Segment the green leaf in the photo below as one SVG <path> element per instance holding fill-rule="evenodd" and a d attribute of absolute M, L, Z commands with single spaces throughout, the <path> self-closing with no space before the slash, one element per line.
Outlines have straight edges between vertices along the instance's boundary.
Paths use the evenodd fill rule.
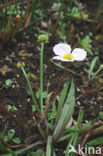
<path fill-rule="evenodd" d="M 16 144 L 20 144 L 21 142 L 22 141 L 18 138 L 13 138 L 12 141 Z"/>
<path fill-rule="evenodd" d="M 38 89 L 38 91 L 36 93 L 36 98 L 39 99 L 40 97 L 40 89 Z M 42 94 L 43 98 L 46 98 L 47 96 L 47 91 L 44 91 Z"/>
<path fill-rule="evenodd" d="M 47 91 L 44 91 L 43 94 L 43 98 L 46 98 L 48 94 L 47 95 Z"/>
<path fill-rule="evenodd" d="M 57 115 L 56 110 L 56 106 L 55 101 L 57 100 L 54 100 L 52 106 L 52 111 L 49 116 L 48 121 L 56 118 L 56 113 Z"/>
<path fill-rule="evenodd" d="M 68 154 L 69 149 L 70 151 L 70 146 L 72 143 L 75 137 L 75 135 L 71 135 L 73 136 L 71 137 L 68 144 L 66 148 L 65 156 L 69 156 L 71 154 Z"/>
<path fill-rule="evenodd" d="M 12 111 L 17 111 L 18 109 L 14 106 L 12 106 Z"/>
<path fill-rule="evenodd" d="M 95 77 L 103 68 L 103 65 L 102 63 L 94 74 Z"/>
<path fill-rule="evenodd" d="M 21 156 L 25 154 L 26 154 L 26 153 L 31 151 L 32 153 L 33 149 L 34 148 L 38 146 L 39 149 L 40 145 L 44 144 L 43 143 L 42 141 L 37 141 L 39 142 L 36 142 L 25 148 L 20 149 L 16 151 L 15 150 L 15 155 L 17 156 Z M 6 156 L 6 155 L 5 154 L 5 156 Z"/>
<path fill-rule="evenodd" d="M 0 156 L 14 156 L 10 153 L 8 154 L 3 154 Z"/>
<path fill-rule="evenodd" d="M 36 109 L 35 105 L 32 105 L 32 111 L 35 112 L 36 110 Z"/>
<path fill-rule="evenodd" d="M 15 134 L 15 130 L 14 129 L 10 129 L 8 132 L 8 138 L 11 139 L 13 138 Z"/>
<path fill-rule="evenodd" d="M 6 108 L 11 111 L 13 112 L 18 110 L 15 106 L 7 105 L 6 104 Z"/>
<path fill-rule="evenodd" d="M 84 48 L 85 48 L 87 52 L 91 55 L 93 55 L 93 53 L 91 49 L 92 45 L 91 46 L 92 40 L 89 38 L 91 37 L 91 33 L 89 33 L 89 34 L 84 37 L 86 38 L 81 39 L 78 34 L 76 36 L 80 45 Z"/>
<path fill-rule="evenodd" d="M 92 42 L 92 41 L 88 35 L 84 36 L 86 37 L 81 41 L 81 45 L 85 48 L 90 47 L 92 46 L 90 45 Z"/>
<path fill-rule="evenodd" d="M 53 124 L 49 122 L 48 121 L 48 126 L 51 131 L 53 128 Z"/>
<path fill-rule="evenodd" d="M 83 119 L 83 110 L 80 110 L 79 113 L 76 125 L 75 124 L 74 130 L 78 128 L 78 129 L 81 128 L 82 124 L 81 126 Z M 74 135 L 73 143 L 72 144 L 75 149 L 78 141 L 79 135 L 79 129 L 77 132 L 73 132 L 72 135 L 73 137 Z M 72 156 L 74 156 L 74 153 L 69 154 Z M 69 143 L 70 145 L 70 142 Z M 67 153 L 68 153 L 68 152 L 67 151 Z"/>
<path fill-rule="evenodd" d="M 12 108 L 12 107 L 13 106 L 9 105 L 4 106 L 9 110 L 13 109 Z"/>
<path fill-rule="evenodd" d="M 63 141 L 69 138 L 74 134 L 70 133 L 69 134 L 62 136 L 58 141 L 58 142 Z"/>
<path fill-rule="evenodd" d="M 76 128 L 77 129 L 81 128 L 82 124 L 81 126 L 83 119 L 83 114 L 84 116 L 83 112 L 84 113 L 82 109 L 80 109 L 78 117 L 77 122 L 74 129 Z"/>
<path fill-rule="evenodd" d="M 48 136 L 47 144 L 46 151 L 46 156 L 52 156 L 52 136 Z"/>
<path fill-rule="evenodd" d="M 53 135 L 53 139 L 56 140 L 58 139 L 62 132 L 65 128 L 67 124 L 70 120 L 73 114 L 75 101 L 75 94 L 74 96 L 75 90 L 74 85 L 73 81 L 72 81 L 70 90 L 65 103 L 63 108 L 62 111 L 60 118 L 54 131 Z"/>
<path fill-rule="evenodd" d="M 21 7 L 17 5 L 16 7 L 13 5 L 12 5 L 9 7 L 8 5 L 7 10 L 7 14 L 12 15 L 16 15 L 21 13 L 20 8 Z M 6 9 L 4 9 L 3 11 L 4 13 Z"/>
<path fill-rule="evenodd" d="M 64 87 L 61 93 L 58 105 L 57 113 L 57 117 L 56 119 L 58 122 L 59 117 L 60 117 L 63 105 L 66 97 L 69 85 L 69 81 L 68 83 L 66 83 L 65 82 Z"/>
<path fill-rule="evenodd" d="M 8 135 L 4 136 L 4 141 L 7 142 L 11 140 L 13 139 L 11 138 L 13 138 L 15 134 L 15 130 L 14 129 L 10 129 L 8 132 Z"/>
<path fill-rule="evenodd" d="M 52 63 L 56 66 L 64 70 L 65 68 L 66 67 L 62 66 L 59 64 L 55 62 L 51 59 L 50 62 L 51 60 L 51 64 Z M 73 71 L 74 70 L 68 69 L 67 70 L 67 71 L 77 76 L 81 77 L 82 76 L 78 73 Z"/>
<path fill-rule="evenodd" d="M 26 156 L 44 156 L 44 151 L 38 151 L 36 152 L 31 152 Z"/>
<path fill-rule="evenodd" d="M 93 56 L 94 55 L 91 49 L 89 48 L 85 48 L 88 53 Z"/>
<path fill-rule="evenodd" d="M 40 89 L 38 89 L 38 91 L 36 93 L 36 98 L 39 99 L 40 97 Z"/>
<path fill-rule="evenodd" d="M 34 143 L 29 146 L 25 148 L 19 149 L 14 152 L 14 155 L 15 156 L 22 156 L 28 153 L 28 152 L 32 152 L 33 150 L 33 149 L 37 148 L 37 145 L 39 149 L 40 145 L 43 145 L 43 142 L 41 141 L 37 141 L 39 142 Z M 0 156 L 12 156 L 13 156 L 13 155 L 10 154 L 10 153 L 8 154 L 4 154 Z"/>
<path fill-rule="evenodd" d="M 86 20 L 88 19 L 88 13 L 87 15 L 85 11 L 80 9 L 77 7 L 73 7 L 72 9 L 68 9 L 69 12 L 68 15 L 74 17 L 74 18 L 78 18 Z"/>
<path fill-rule="evenodd" d="M 91 75 L 95 66 L 98 59 L 98 56 L 96 56 L 92 61 L 90 66 L 88 78 L 90 78 Z"/>
<path fill-rule="evenodd" d="M 9 79 L 8 78 L 5 82 L 5 87 L 8 88 L 12 86 L 12 81 Z"/>
<path fill-rule="evenodd" d="M 97 137 L 97 138 L 88 142 L 87 141 L 87 145 L 92 146 L 100 145 L 103 144 L 103 136 L 99 137 Z"/>

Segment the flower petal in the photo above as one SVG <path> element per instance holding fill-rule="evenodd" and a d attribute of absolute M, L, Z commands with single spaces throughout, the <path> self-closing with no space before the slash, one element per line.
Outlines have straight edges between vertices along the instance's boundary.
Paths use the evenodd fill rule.
<path fill-rule="evenodd" d="M 76 48 L 72 51 L 72 55 L 74 56 L 74 60 L 79 61 L 83 61 L 86 57 L 87 53 L 84 49 Z"/>
<path fill-rule="evenodd" d="M 64 62 L 73 62 L 75 60 L 69 60 L 65 59 L 61 56 L 54 56 L 53 59 L 58 60 L 60 60 Z"/>
<path fill-rule="evenodd" d="M 71 49 L 70 45 L 63 43 L 58 43 L 60 44 L 56 44 L 53 48 L 54 53 L 59 56 L 64 56 L 64 54 L 68 53 L 68 55 L 71 51 Z"/>

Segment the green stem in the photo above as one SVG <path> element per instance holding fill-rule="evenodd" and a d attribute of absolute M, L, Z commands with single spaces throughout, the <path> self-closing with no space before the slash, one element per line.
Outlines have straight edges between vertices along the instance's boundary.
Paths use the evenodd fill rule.
<path fill-rule="evenodd" d="M 40 61 L 40 103 L 41 113 L 43 114 L 44 113 L 43 106 L 43 54 L 44 46 L 44 42 L 41 43 L 41 48 Z"/>
<path fill-rule="evenodd" d="M 51 106 L 59 92 L 61 86 L 63 82 L 65 74 L 66 74 L 68 66 L 68 63 L 67 66 L 65 68 L 60 80 L 58 86 L 52 99 L 48 105 L 47 106 L 45 111 L 45 115 L 46 117 Z"/>
<path fill-rule="evenodd" d="M 93 24 L 94 27 L 96 23 L 97 21 L 98 23 L 98 20 L 100 16 L 100 15 L 102 12 L 103 4 L 103 0 L 100 0 L 98 8 L 96 13 L 95 16 Z"/>
<path fill-rule="evenodd" d="M 54 35 L 55 32 L 57 28 L 58 23 L 59 23 L 62 12 L 65 1 L 66 0 L 61 0 L 60 2 L 61 4 L 59 9 L 57 18 L 56 23 L 54 26 L 52 35 Z"/>
<path fill-rule="evenodd" d="M 51 59 L 50 58 L 51 63 L 52 63 L 56 66 L 62 69 L 65 69 L 65 67 L 55 62 Z M 68 69 L 67 70 L 67 71 L 77 76 L 82 77 L 81 75 L 76 72 L 72 71 L 74 70 Z"/>
<path fill-rule="evenodd" d="M 66 151 L 65 156 L 68 156 L 69 155 L 68 152 L 70 150 L 70 146 L 72 143 L 75 137 L 75 135 L 73 135 L 70 139 L 70 140 L 66 148 Z"/>
<path fill-rule="evenodd" d="M 35 99 L 33 91 L 29 80 L 26 72 L 24 68 L 25 67 L 21 67 L 21 69 L 25 77 L 28 84 L 29 88 L 32 98 L 32 99 L 37 110 L 40 112 L 39 108 L 38 107 L 36 99 Z"/>
<path fill-rule="evenodd" d="M 46 133 L 44 129 L 42 128 L 41 128 L 40 124 L 36 125 L 38 126 L 38 129 L 40 133 L 44 140 L 46 139 Z"/>

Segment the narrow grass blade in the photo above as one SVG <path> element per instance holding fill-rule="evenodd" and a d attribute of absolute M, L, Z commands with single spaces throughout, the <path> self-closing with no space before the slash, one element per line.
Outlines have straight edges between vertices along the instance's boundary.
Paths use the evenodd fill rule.
<path fill-rule="evenodd" d="M 90 67 L 88 78 L 90 78 L 91 75 L 95 66 L 98 59 L 98 56 L 96 56 L 92 61 Z"/>
<path fill-rule="evenodd" d="M 103 64 L 101 64 L 99 68 L 94 74 L 95 77 L 103 68 Z"/>
<path fill-rule="evenodd" d="M 94 55 L 91 49 L 89 48 L 85 48 L 88 53 L 93 56 Z"/>
<path fill-rule="evenodd" d="M 65 69 L 65 67 L 55 62 L 51 59 L 50 62 L 51 60 L 51 64 L 52 63 L 56 66 L 62 69 Z M 77 73 L 70 69 L 67 69 L 67 71 L 77 76 L 82 77 L 81 75 Z"/>
<path fill-rule="evenodd" d="M 40 150 L 40 151 L 35 152 L 31 152 L 26 156 L 44 156 L 45 152 Z"/>
<path fill-rule="evenodd" d="M 71 148 L 72 143 L 74 138 L 76 137 L 73 135 L 70 140 L 67 146 L 65 156 L 69 156 L 69 151 Z"/>
<path fill-rule="evenodd" d="M 32 151 L 34 148 L 41 147 L 39 146 L 43 144 L 43 142 L 41 141 L 37 141 L 39 142 L 34 143 L 27 147 L 19 150 L 15 151 L 15 155 L 20 156 L 28 152 L 28 151 Z"/>
<path fill-rule="evenodd" d="M 28 84 L 29 88 L 32 98 L 32 99 L 37 110 L 40 112 L 39 107 L 38 107 L 36 99 L 33 92 L 32 87 L 26 72 L 24 68 L 23 67 L 21 68 L 26 80 Z"/>
<path fill-rule="evenodd" d="M 43 114 L 44 113 L 43 102 L 43 55 L 44 47 L 44 43 L 41 43 L 41 47 L 40 60 L 40 105 L 41 113 Z"/>
<path fill-rule="evenodd" d="M 65 103 L 63 108 L 62 111 L 60 118 L 54 131 L 53 135 L 53 139 L 54 141 L 58 140 L 58 139 L 62 132 L 65 128 L 67 124 L 71 118 L 73 114 L 75 101 L 75 97 L 74 94 L 75 90 L 73 81 L 72 81 L 70 90 Z"/>
<path fill-rule="evenodd" d="M 71 131 L 72 132 L 60 138 L 59 141 L 62 141 L 67 139 L 71 137 L 71 138 L 67 146 L 66 151 L 66 155 L 68 155 L 68 151 L 70 150 L 70 145 L 72 145 L 75 150 L 75 146 L 76 147 L 79 136 L 80 130 L 79 132 L 79 127 L 80 129 L 81 125 L 83 118 L 83 112 L 84 111 L 80 110 L 78 117 L 77 123 L 75 127 L 74 128 L 73 132 Z M 74 153 L 70 153 L 70 156 L 74 156 L 76 154 Z M 77 129 L 78 127 L 78 131 L 75 131 L 75 129 Z M 72 139 L 72 143 L 71 141 Z"/>
<path fill-rule="evenodd" d="M 28 147 L 17 150 L 14 152 L 15 156 L 21 156 L 31 151 L 32 153 L 32 150 L 38 147 L 41 147 L 39 146 L 43 144 L 43 142 L 41 141 L 37 141 L 39 142 L 34 143 L 29 146 Z M 9 154 L 3 154 L 0 156 L 11 156 L 10 152 Z"/>
<path fill-rule="evenodd" d="M 70 138 L 70 136 L 71 138 L 73 134 L 71 133 L 68 134 L 62 137 L 58 140 L 58 142 L 63 141 Z"/>
<path fill-rule="evenodd" d="M 57 112 L 57 116 L 56 120 L 58 121 L 59 117 L 60 117 L 63 105 L 66 97 L 69 85 L 69 81 L 68 83 L 65 83 L 64 86 L 63 91 L 62 89 L 61 95 L 59 100 Z"/>
<path fill-rule="evenodd" d="M 46 151 L 46 156 L 52 156 L 52 136 L 48 136 L 47 144 Z"/>
<path fill-rule="evenodd" d="M 53 151 L 53 156 L 56 156 L 56 154 L 54 150 Z"/>
<path fill-rule="evenodd" d="M 83 111 L 84 110 L 80 109 L 78 117 L 77 122 L 75 126 L 76 130 L 77 128 L 81 128 L 81 126 L 83 119 L 83 114 L 84 116 Z"/>
<path fill-rule="evenodd" d="M 97 138 L 92 140 L 88 142 L 87 141 L 87 145 L 91 146 L 95 146 L 103 144 L 103 136 L 99 136 L 101 137 L 97 137 Z"/>

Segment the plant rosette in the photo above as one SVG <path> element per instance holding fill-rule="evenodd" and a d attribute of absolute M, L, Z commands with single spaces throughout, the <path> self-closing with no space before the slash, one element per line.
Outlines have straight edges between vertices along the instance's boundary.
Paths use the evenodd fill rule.
<path fill-rule="evenodd" d="M 72 53 L 71 50 L 71 46 L 65 43 L 58 43 L 60 44 L 56 44 L 53 48 L 54 53 L 58 56 L 54 56 L 53 59 L 58 60 L 65 61 L 66 62 L 81 61 L 82 61 L 86 58 L 87 54 L 87 53 L 84 49 L 78 48 L 73 49 Z"/>

